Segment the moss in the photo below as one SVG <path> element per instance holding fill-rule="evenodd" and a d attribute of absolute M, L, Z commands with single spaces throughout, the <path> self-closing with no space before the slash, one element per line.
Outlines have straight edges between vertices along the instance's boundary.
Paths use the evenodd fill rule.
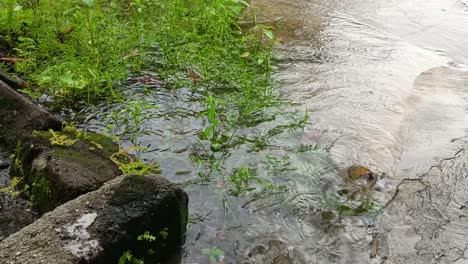
<path fill-rule="evenodd" d="M 10 176 L 13 178 L 25 178 L 25 173 L 26 169 L 29 169 L 31 165 L 31 161 L 34 154 L 32 150 L 33 146 L 25 144 L 24 143 L 23 145 L 21 141 L 18 141 L 15 148 L 14 153 L 11 155 L 13 160 L 11 161 L 13 162 L 10 171 Z M 27 168 L 24 167 L 27 166 Z"/>
<path fill-rule="evenodd" d="M 136 160 L 127 164 L 121 165 L 119 167 L 121 171 L 125 174 L 137 174 L 144 175 L 155 174 L 160 173 L 159 166 L 160 165 L 156 163 L 151 165 L 147 165 L 140 160 Z"/>
<path fill-rule="evenodd" d="M 62 131 L 34 131 L 33 134 L 36 137 L 46 139 L 53 145 L 65 147 L 70 147 L 74 145 L 79 142 L 85 143 L 90 150 L 99 149 L 103 156 L 110 157 L 114 153 L 119 152 L 119 147 L 112 139 L 107 136 L 101 134 L 95 133 L 87 133 L 70 126 L 66 126 Z"/>
<path fill-rule="evenodd" d="M 25 190 L 28 196 L 30 202 L 33 207 L 38 209 L 43 212 L 48 211 L 54 208 L 54 204 L 52 202 L 52 194 L 51 190 L 50 185 L 45 175 L 41 173 L 35 173 L 31 176 L 33 180 L 30 186 L 29 184 L 29 190 Z"/>
<path fill-rule="evenodd" d="M 102 166 L 102 160 L 100 159 L 96 159 L 96 157 L 90 156 L 85 153 L 85 154 L 81 153 L 78 151 L 71 148 L 69 148 L 57 147 L 52 150 L 53 156 L 54 157 L 58 159 L 63 160 L 69 161 L 78 162 L 86 166 L 95 166 L 99 167 Z"/>
<path fill-rule="evenodd" d="M 114 153 L 118 152 L 119 148 L 117 144 L 110 138 L 104 135 L 96 133 L 87 133 L 88 138 L 87 141 L 92 144 L 94 145 L 99 144 L 102 148 L 101 150 L 105 156 L 109 157 Z"/>
<path fill-rule="evenodd" d="M 154 193 L 153 183 L 144 176 L 142 175 L 129 175 L 123 180 L 114 194 L 112 201 L 115 204 L 123 205 L 135 201 L 140 201 L 144 200 L 144 198 L 148 196 L 148 193 Z"/>
<path fill-rule="evenodd" d="M 13 177 L 12 183 L 15 183 L 14 188 L 28 199 L 33 207 L 42 210 L 45 208 L 51 208 L 51 196 L 52 194 L 50 186 L 45 174 L 43 172 L 32 170 L 31 165 L 32 158 L 36 156 L 37 151 L 33 144 L 23 144 L 22 142 L 18 142 L 15 150 L 12 169 L 10 173 Z"/>
<path fill-rule="evenodd" d="M 50 132 L 51 131 L 44 131 L 34 130 L 32 133 L 33 136 L 37 138 L 44 139 L 50 139 L 52 136 Z"/>
<path fill-rule="evenodd" d="M 51 190 L 49 182 L 43 172 L 32 170 L 31 165 L 32 158 L 36 156 L 37 151 L 33 144 L 22 144 L 22 142 L 18 142 L 15 150 L 12 170 L 10 174 L 15 178 L 12 182 L 17 182 L 16 189 L 25 195 L 33 207 L 43 210 L 43 208 L 51 208 L 50 197 L 51 199 Z"/>
<path fill-rule="evenodd" d="M 49 139 L 51 144 L 55 146 L 60 146 L 69 147 L 73 145 L 80 140 L 77 138 L 73 138 L 69 137 L 69 135 L 62 133 L 53 131 L 51 128 L 49 131 L 51 135 L 51 136 Z"/>
<path fill-rule="evenodd" d="M 17 186 L 23 181 L 23 178 L 21 177 L 17 177 L 13 178 L 10 184 L 11 185 L 5 186 L 7 187 L 0 188 L 0 194 L 3 193 L 8 193 L 13 191 L 16 190 Z"/>

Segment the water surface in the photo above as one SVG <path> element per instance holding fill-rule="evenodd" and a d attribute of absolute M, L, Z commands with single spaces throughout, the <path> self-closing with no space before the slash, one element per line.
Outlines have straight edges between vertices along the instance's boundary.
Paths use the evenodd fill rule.
<path fill-rule="evenodd" d="M 159 109 L 145 109 L 139 135 L 135 140 L 150 150 L 141 156 L 148 161 L 155 159 L 160 162 L 163 175 L 184 185 L 190 197 L 190 222 L 182 263 L 209 263 L 208 256 L 202 254 L 202 249 L 217 247 L 224 251 L 223 263 L 465 263 L 467 231 L 465 218 L 467 201 L 465 157 L 468 99 L 468 69 L 463 65 L 468 63 L 468 13 L 466 2 L 451 0 L 337 1 L 329 0 L 254 0 L 251 7 L 257 8 L 257 21 L 274 26 L 282 45 L 277 48 L 278 66 L 275 77 L 285 98 L 298 104 L 294 106 L 268 109 L 266 114 L 276 118 L 251 128 L 239 129 L 236 138 L 239 142 L 222 165 L 224 173 L 232 173 L 238 166 L 252 166 L 260 178 L 283 188 L 266 191 L 259 183 L 257 191 L 242 197 L 231 196 L 225 174 L 214 172 L 209 182 L 199 182 L 198 172 L 206 172 L 206 167 L 193 161 L 194 156 L 203 154 L 208 145 L 196 137 L 208 123 L 197 116 L 204 108 L 200 93 L 186 89 L 170 90 L 155 85 L 144 91 L 143 85 L 136 83 L 125 88 L 133 98 L 124 104 L 111 104 L 88 110 L 83 126 L 89 130 L 106 131 L 107 115 L 120 110 L 142 98 Z M 367 167 L 379 174 L 376 185 L 360 187 L 346 180 L 344 170 L 355 164 Z M 295 110 L 303 111 L 307 107 L 311 121 L 304 130 L 296 129 L 272 136 L 272 129 L 288 124 L 296 117 Z M 345 207 L 362 204 L 363 196 L 372 198 L 375 206 L 363 213 L 346 213 Z M 114 132 L 120 134 L 132 124 L 117 126 Z M 123 145 L 130 145 L 131 138 L 127 137 Z"/>

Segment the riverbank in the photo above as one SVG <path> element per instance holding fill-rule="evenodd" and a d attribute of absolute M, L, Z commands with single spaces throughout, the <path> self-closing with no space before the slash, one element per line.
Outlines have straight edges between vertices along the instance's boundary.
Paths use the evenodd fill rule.
<path fill-rule="evenodd" d="M 282 180 L 273 185 L 268 173 L 262 173 L 257 165 L 231 151 L 241 147 L 245 153 L 262 151 L 260 158 L 266 158 L 274 164 L 278 158 L 269 155 L 267 150 L 276 136 L 288 133 L 298 134 L 307 124 L 307 113 L 298 114 L 283 107 L 288 104 L 280 99 L 272 81 L 272 48 L 277 44 L 271 26 L 255 23 L 255 12 L 247 13 L 248 25 L 237 25 L 238 20 L 247 3 L 240 1 L 166 1 L 156 4 L 151 1 L 45 1 L 23 4 L 18 1 L 7 0 L 0 10 L 1 46 L 2 67 L 15 77 L 25 80 L 20 91 L 39 103 L 50 107 L 64 118 L 89 131 L 96 131 L 113 136 L 120 146 L 119 152 L 111 156 L 119 163 L 119 158 L 128 158 L 139 162 L 137 166 L 119 168 L 124 172 L 130 173 L 137 169 L 146 170 L 160 166 L 167 177 L 196 192 L 206 187 L 216 208 L 226 213 L 241 200 L 258 194 L 281 193 Z M 221 259 L 232 254 L 232 246 L 209 242 L 207 235 L 199 242 L 190 232 L 190 243 L 196 244 L 187 251 L 197 250 L 186 255 L 195 259 Z M 164 146 L 177 147 L 173 140 L 159 143 L 152 138 L 148 143 L 144 137 L 160 134 L 171 134 L 175 129 L 191 131 L 184 133 L 191 143 L 189 147 L 180 149 L 177 159 L 170 160 L 171 155 L 165 157 Z M 196 223 L 199 213 L 211 214 L 196 193 L 191 207 L 201 206 L 202 210 L 191 215 L 192 223 Z M 74 144 L 74 138 L 57 131 L 50 133 L 64 144 Z M 221 223 L 217 217 L 212 227 L 217 228 Z M 197 124 L 195 129 L 190 123 L 179 122 L 184 119 Z M 190 168 L 186 171 L 181 170 L 188 162 Z M 147 127 L 148 122 L 159 124 Z M 151 155 L 159 151 L 157 159 Z M 174 175 L 184 175 L 175 180 Z M 96 113 L 105 107 L 104 113 Z M 91 124 L 98 119 L 98 125 Z M 170 119 L 171 124 L 163 124 Z"/>
<path fill-rule="evenodd" d="M 155 40 L 171 39 L 167 46 L 159 44 L 138 52 L 142 68 L 117 83 L 114 90 L 117 98 L 88 104 L 86 95 L 82 97 L 79 109 L 64 109 L 62 115 L 84 130 L 119 136 L 119 147 L 137 156 L 142 163 L 153 164 L 157 161 L 164 176 L 183 187 L 189 195 L 189 226 L 182 256 L 182 262 L 267 263 L 407 263 L 466 263 L 465 226 L 467 193 L 465 188 L 468 96 L 466 92 L 467 74 L 466 32 L 468 21 L 466 5 L 455 0 L 374 1 L 296 0 L 252 1 L 246 11 L 248 17 L 237 22 L 238 16 L 220 32 L 213 26 L 221 6 L 213 5 L 190 9 L 185 1 L 172 1 L 184 7 L 169 16 L 182 21 L 181 26 L 156 29 Z M 279 46 L 272 46 L 271 37 L 282 42 Z M 275 61 L 269 55 L 274 47 Z M 133 52 L 127 60 L 137 58 Z M 239 1 L 225 2 L 246 5 Z M 253 53 L 258 47 L 262 53 Z M 282 86 L 276 90 L 275 82 Z"/>

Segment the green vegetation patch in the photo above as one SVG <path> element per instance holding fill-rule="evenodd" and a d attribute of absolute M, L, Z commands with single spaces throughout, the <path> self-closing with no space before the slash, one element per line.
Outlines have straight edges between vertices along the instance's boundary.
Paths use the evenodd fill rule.
<path fill-rule="evenodd" d="M 43 170 L 35 170 L 31 169 L 32 165 L 31 162 L 33 157 L 35 156 L 36 150 L 33 145 L 23 144 L 18 142 L 14 154 L 11 156 L 14 164 L 11 173 L 13 177 L 11 185 L 3 191 L 14 191 L 15 194 L 23 194 L 30 202 L 33 207 L 44 209 L 50 209 L 53 207 L 52 194 L 49 182 L 46 177 Z"/>
<path fill-rule="evenodd" d="M 138 71 L 145 63 L 157 68 L 161 78 L 169 82 L 169 87 L 202 87 L 211 93 L 222 94 L 229 93 L 232 98 L 240 97 L 244 100 L 235 100 L 242 118 L 252 115 L 259 105 L 266 105 L 271 102 L 258 98 L 271 95 L 270 64 L 270 55 L 273 44 L 273 34 L 269 28 L 255 25 L 255 30 L 249 30 L 250 34 L 243 34 L 236 22 L 247 3 L 241 0 L 127 0 L 123 1 L 111 0 L 47 0 L 37 1 L 3 0 L 0 9 L 0 35 L 8 44 L 7 56 L 19 58 L 23 60 L 15 64 L 15 71 L 19 74 L 28 76 L 32 83 L 45 89 L 57 99 L 71 105 L 82 99 L 88 102 L 96 102 L 99 98 L 119 96 L 115 89 L 116 84 L 128 77 L 131 72 Z M 38 90 L 25 91 L 34 94 Z"/>
<path fill-rule="evenodd" d="M 29 177 L 33 180 L 30 185 L 26 184 L 24 187 L 24 193 L 28 198 L 32 206 L 36 208 L 40 208 L 41 210 L 46 211 L 53 209 L 55 206 L 54 202 L 56 202 L 52 199 L 52 193 L 49 182 L 44 174 L 40 173 L 34 173 Z"/>

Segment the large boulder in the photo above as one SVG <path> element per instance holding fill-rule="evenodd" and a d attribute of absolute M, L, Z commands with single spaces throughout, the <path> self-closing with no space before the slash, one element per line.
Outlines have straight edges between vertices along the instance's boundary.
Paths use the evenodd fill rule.
<path fill-rule="evenodd" d="M 137 258 L 143 260 L 145 264 L 158 263 L 171 256 L 176 252 L 183 241 L 184 234 L 186 230 L 188 211 L 187 212 L 188 198 L 184 191 L 164 178 L 156 175 L 125 175 L 108 182 L 99 189 L 81 196 L 69 202 L 58 207 L 30 225 L 0 242 L 0 259 L 7 264 L 35 264 L 39 263 L 56 264 L 101 263 L 117 263 L 120 258 L 133 259 Z"/>
<path fill-rule="evenodd" d="M 0 143 L 10 147 L 14 146 L 15 142 L 24 135 L 30 135 L 33 130 L 46 130 L 50 129 L 59 130 L 62 128 L 62 124 L 60 120 L 45 109 L 33 103 L 26 97 L 20 94 L 4 82 L 0 80 Z"/>
<path fill-rule="evenodd" d="M 11 177 L 20 178 L 19 190 L 30 200 L 32 204 L 41 214 L 51 210 L 57 206 L 75 198 L 80 195 L 97 189 L 105 183 L 121 174 L 119 168 L 109 157 L 120 150 L 118 145 L 109 138 L 100 134 L 86 133 L 72 129 L 62 131 L 36 131 L 28 137 L 24 137 L 18 142 L 10 172 Z"/>

